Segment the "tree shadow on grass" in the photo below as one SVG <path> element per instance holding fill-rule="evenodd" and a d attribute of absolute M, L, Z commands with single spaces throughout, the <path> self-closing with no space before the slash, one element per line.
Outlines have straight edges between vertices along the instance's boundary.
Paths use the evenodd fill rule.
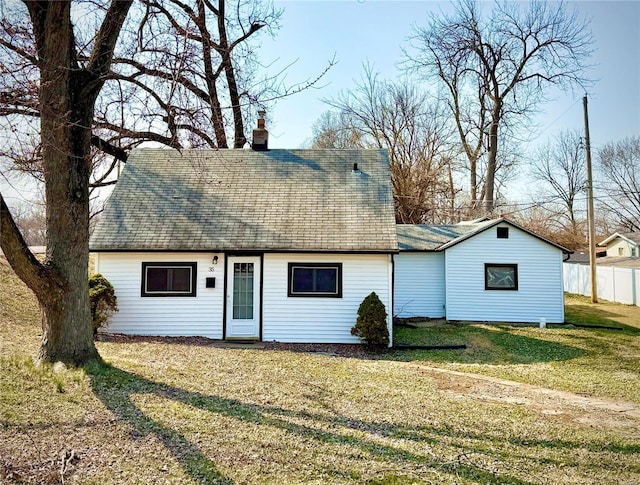
<path fill-rule="evenodd" d="M 398 469 L 425 467 L 460 478 L 474 480 L 484 483 L 510 483 L 518 485 L 529 485 L 533 483 L 510 475 L 500 473 L 478 465 L 468 458 L 469 453 L 486 454 L 485 439 L 496 439 L 479 436 L 477 450 L 467 446 L 456 460 L 446 461 L 428 454 L 420 454 L 386 444 L 374 439 L 370 440 L 354 436 L 348 432 L 357 429 L 372 437 L 386 436 L 434 444 L 451 437 L 451 430 L 430 428 L 398 426 L 387 423 L 373 423 L 345 417 L 338 414 L 328 415 L 284 409 L 280 407 L 252 404 L 233 399 L 219 397 L 181 389 L 157 382 L 107 364 L 93 364 L 85 367 L 94 392 L 107 408 L 123 422 L 128 424 L 136 435 L 143 436 L 152 435 L 158 438 L 173 455 L 186 474 L 199 483 L 213 483 L 230 484 L 234 481 L 220 472 L 213 461 L 195 444 L 190 441 L 180 430 L 168 427 L 147 415 L 135 402 L 135 395 L 148 394 L 249 423 L 280 429 L 303 440 L 313 439 L 323 444 L 352 446 L 369 455 L 371 459 L 385 458 L 398 464 Z M 328 431 L 312 426 L 315 424 L 333 429 L 342 428 L 346 432 Z M 393 475 L 392 479 L 403 478 Z"/>
<path fill-rule="evenodd" d="M 434 327 L 423 327 L 398 330 L 394 335 L 394 342 L 424 345 L 466 345 L 467 349 L 451 350 L 394 350 L 389 355 L 392 359 L 405 361 L 426 360 L 441 362 L 448 362 L 478 364 L 527 364 L 570 360 L 582 356 L 586 353 L 583 349 L 549 340 L 516 334 L 514 327 L 500 324 L 482 325 L 467 323 Z"/>
<path fill-rule="evenodd" d="M 573 304 L 566 310 L 565 322 L 568 324 L 580 325 L 584 327 L 594 326 L 594 330 L 614 331 L 618 332 L 622 331 L 627 334 L 634 335 L 640 335 L 640 324 L 636 327 L 619 322 L 617 318 L 626 316 L 606 310 L 593 304 Z M 598 328 L 597 326 L 608 326 L 615 330 Z"/>

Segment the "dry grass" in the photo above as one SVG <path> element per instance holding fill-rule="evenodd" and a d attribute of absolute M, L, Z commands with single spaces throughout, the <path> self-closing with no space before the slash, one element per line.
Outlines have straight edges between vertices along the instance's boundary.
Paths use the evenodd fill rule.
<path fill-rule="evenodd" d="M 469 347 L 463 351 L 444 351 L 432 352 L 416 351 L 399 354 L 397 359 L 424 361 L 450 369 L 481 374 L 591 396 L 640 403 L 640 307 L 604 302 L 592 306 L 585 297 L 569 295 L 565 299 L 567 325 L 555 325 L 545 329 L 498 324 L 448 324 L 416 330 L 403 328 L 396 331 L 396 342 L 408 342 L 428 345 L 445 344 L 465 344 Z M 570 323 L 582 325 L 577 328 Z"/>
<path fill-rule="evenodd" d="M 424 483 L 632 483 L 640 481 L 640 440 L 637 433 L 640 417 L 602 408 L 590 410 L 570 400 L 551 403 L 525 389 L 517 391 L 530 400 L 521 402 L 503 389 L 499 383 L 446 373 L 448 368 L 470 366 L 483 373 L 542 365 L 564 367 L 588 354 L 588 338 L 600 335 L 601 331 L 568 329 L 541 331 L 534 329 L 495 330 L 501 338 L 489 338 L 485 329 L 467 342 L 478 361 L 495 349 L 502 363 L 467 363 L 459 352 L 459 362 L 434 354 L 398 353 L 374 359 L 351 358 L 278 350 L 248 350 L 156 342 L 99 342 L 99 350 L 109 365 L 92 365 L 82 369 L 54 369 L 50 366 L 35 367 L 30 360 L 38 345 L 38 312 L 31 297 L 5 266 L 0 266 L 0 350 L 0 483 L 380 483 L 384 484 Z M 549 342 L 543 362 L 507 362 L 525 353 L 513 349 L 526 343 L 535 350 L 537 338 Z M 616 370 L 607 368 L 602 373 L 614 379 Z M 606 337 L 614 344 L 625 332 Z M 441 366 L 442 372 L 429 371 L 430 366 Z"/>

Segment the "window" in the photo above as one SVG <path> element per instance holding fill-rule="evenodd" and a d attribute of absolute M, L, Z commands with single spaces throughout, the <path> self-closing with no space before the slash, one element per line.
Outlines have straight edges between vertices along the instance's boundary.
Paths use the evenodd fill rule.
<path fill-rule="evenodd" d="M 636 256 L 636 248 L 632 248 L 631 251 L 631 256 L 634 257 Z"/>
<path fill-rule="evenodd" d="M 177 296 L 196 297 L 196 277 L 197 263 L 193 262 L 182 263 L 168 263 L 162 262 L 154 263 L 142 262 L 142 280 L 141 297 L 156 297 Z"/>
<path fill-rule="evenodd" d="M 497 227 L 497 238 L 501 238 L 505 239 L 509 238 L 509 228 L 507 227 Z"/>
<path fill-rule="evenodd" d="M 618 249 L 618 254 L 619 256 L 623 256 L 624 254 L 624 248 L 620 247 Z"/>
<path fill-rule="evenodd" d="M 342 263 L 289 263 L 288 270 L 288 297 L 327 297 L 342 298 Z"/>
<path fill-rule="evenodd" d="M 518 290 L 518 283 L 517 264 L 501 264 L 485 263 L 485 290 Z"/>

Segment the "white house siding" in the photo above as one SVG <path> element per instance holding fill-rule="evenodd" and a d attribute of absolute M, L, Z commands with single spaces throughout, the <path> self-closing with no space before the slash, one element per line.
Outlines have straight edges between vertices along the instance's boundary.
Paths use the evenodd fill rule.
<path fill-rule="evenodd" d="M 378 295 L 389 313 L 392 306 L 391 285 L 391 255 L 307 254 L 276 254 L 268 253 L 264 255 L 263 270 L 263 319 L 262 336 L 264 341 L 334 343 L 360 343 L 359 339 L 350 334 L 350 330 L 356 321 L 358 307 L 365 297 L 373 291 Z M 320 298 L 288 297 L 288 262 L 317 263 L 342 263 L 342 298 Z M 387 322 L 390 328 L 391 316 Z"/>
<path fill-rule="evenodd" d="M 632 256 L 632 250 L 636 249 L 634 256 L 639 256 L 640 254 L 638 254 L 639 250 L 637 245 L 633 244 L 628 241 L 618 237 L 612 241 L 607 245 L 606 252 L 606 256 L 613 256 L 617 257 L 621 256 L 628 257 Z"/>
<path fill-rule="evenodd" d="M 445 276 L 444 253 L 440 252 L 405 252 L 394 256 L 394 316 L 407 318 L 416 316 L 436 318 L 445 316 Z"/>
<path fill-rule="evenodd" d="M 446 290 L 446 317 L 450 320 L 523 322 L 539 322 L 540 318 L 545 318 L 547 322 L 555 323 L 564 322 L 564 306 L 562 264 L 562 251 L 512 226 L 504 225 L 509 228 L 509 239 L 500 239 L 496 238 L 496 227 L 491 228 L 447 249 L 445 256 Z M 509 263 L 518 265 L 518 291 L 485 290 L 484 271 L 484 263 Z"/>
<path fill-rule="evenodd" d="M 119 312 L 113 315 L 106 331 L 113 333 L 166 336 L 202 336 L 218 339 L 222 338 L 224 275 L 224 255 L 218 254 L 218 264 L 212 265 L 213 253 L 99 253 L 96 258 L 96 272 L 100 272 L 113 284 L 118 301 Z M 142 262 L 197 262 L 197 282 L 196 297 L 141 297 L 141 284 Z M 216 288 L 205 288 L 205 277 L 216 277 Z"/>

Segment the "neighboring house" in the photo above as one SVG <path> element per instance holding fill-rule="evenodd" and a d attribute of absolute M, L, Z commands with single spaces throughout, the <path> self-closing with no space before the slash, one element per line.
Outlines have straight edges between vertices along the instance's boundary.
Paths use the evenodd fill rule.
<path fill-rule="evenodd" d="M 523 322 L 537 322 L 542 318 L 550 322 L 564 322 L 563 259 L 570 251 L 506 219 L 498 219 L 452 225 L 429 226 L 421 225 L 397 225 L 400 254 L 395 256 L 394 281 L 394 315 L 401 317 L 423 316 L 453 320 Z"/>
<path fill-rule="evenodd" d="M 389 311 L 392 307 L 392 257 L 398 250 L 388 154 L 385 150 L 196 150 L 140 149 L 133 151 L 92 236 L 90 246 L 95 255 L 96 269 L 114 284 L 119 308 L 106 330 L 115 333 L 174 336 L 204 336 L 216 339 L 251 339 L 282 342 L 357 343 L 359 339 L 351 335 L 359 304 L 374 290 Z M 391 315 L 387 324 L 392 329 Z"/>
<path fill-rule="evenodd" d="M 606 247 L 606 256 L 611 257 L 640 257 L 640 232 L 620 233 L 616 232 L 601 242 L 599 246 Z"/>

